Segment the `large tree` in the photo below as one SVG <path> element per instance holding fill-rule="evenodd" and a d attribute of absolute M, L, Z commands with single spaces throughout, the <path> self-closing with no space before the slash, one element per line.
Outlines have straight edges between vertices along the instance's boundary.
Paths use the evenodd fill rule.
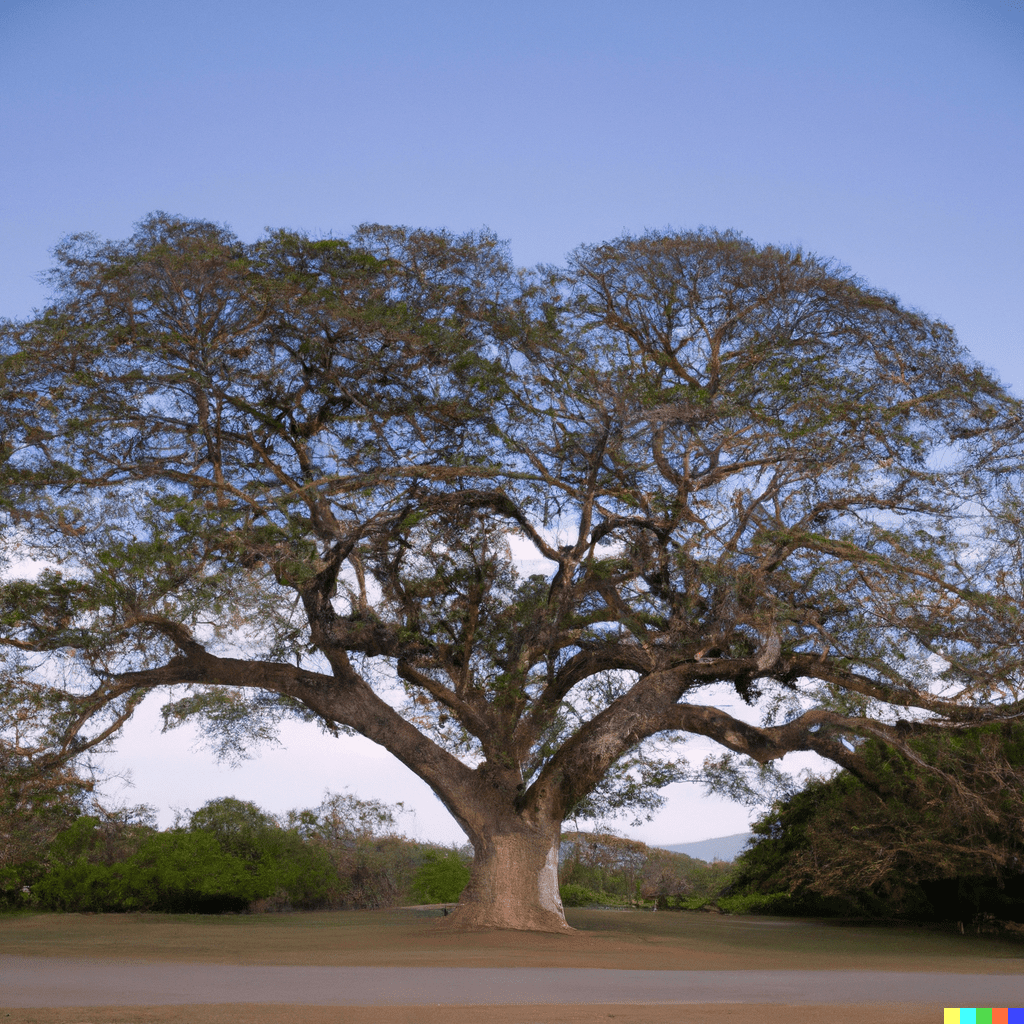
<path fill-rule="evenodd" d="M 1020 405 L 958 345 L 951 330 L 861 283 L 842 268 L 801 251 L 758 246 L 734 233 L 654 233 L 575 250 L 564 268 L 517 271 L 495 238 L 366 226 L 346 240 L 316 240 L 282 231 L 246 245 L 218 225 L 153 215 L 122 243 L 73 236 L 56 249 L 52 302 L 34 318 L 2 327 L 3 498 L 11 544 L 52 568 L 3 589 L 4 643 L 23 652 L 57 696 L 50 706 L 49 757 L 68 758 L 113 734 L 152 689 L 170 689 L 166 721 L 199 720 L 227 751 L 256 741 L 284 714 L 359 733 L 384 746 L 430 785 L 471 839 L 476 859 L 455 925 L 564 930 L 556 864 L 562 819 L 601 795 L 606 804 L 642 801 L 644 785 L 679 777 L 647 745 L 694 732 L 726 747 L 711 775 L 811 749 L 884 790 L 857 745 L 873 735 L 914 759 L 906 729 L 949 729 L 1021 713 Z M 755 709 L 743 720 L 713 705 L 726 687 Z"/>

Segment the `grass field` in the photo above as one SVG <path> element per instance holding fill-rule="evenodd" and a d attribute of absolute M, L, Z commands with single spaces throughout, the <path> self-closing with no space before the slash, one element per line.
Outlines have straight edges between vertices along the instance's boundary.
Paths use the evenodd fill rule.
<path fill-rule="evenodd" d="M 461 934 L 451 932 L 437 915 L 413 911 L 314 913 L 248 916 L 195 917 L 155 915 L 17 915 L 0 917 L 0 953 L 112 960 L 128 966 L 134 960 L 274 965 L 525 967 L 607 967 L 650 970 L 845 969 L 1011 974 L 1024 970 L 1024 943 L 995 936 L 963 936 L 913 927 L 856 927 L 805 921 L 690 914 L 571 910 L 566 915 L 578 931 L 569 937 L 500 932 Z M 323 1022 L 457 1024 L 569 1024 L 613 1020 L 620 1024 L 692 1024 L 699 1021 L 762 1024 L 776 1020 L 804 1024 L 821 1021 L 909 1024 L 942 1019 L 933 1012 L 910 1006 L 813 1007 L 745 1006 L 379 1007 L 291 1007 L 235 1005 L 27 1010 L 0 1010 L 0 1024 L 166 1024 L 179 1021 L 319 1024 Z"/>

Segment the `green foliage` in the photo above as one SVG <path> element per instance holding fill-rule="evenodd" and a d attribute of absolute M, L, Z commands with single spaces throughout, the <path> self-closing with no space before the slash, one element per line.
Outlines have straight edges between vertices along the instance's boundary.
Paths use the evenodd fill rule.
<path fill-rule="evenodd" d="M 468 885 L 470 878 L 470 870 L 463 857 L 458 851 L 452 850 L 444 853 L 437 851 L 429 851 L 426 855 L 423 863 L 413 878 L 411 889 L 413 895 L 423 903 L 446 903 L 457 902 L 464 888 Z"/>
<path fill-rule="evenodd" d="M 757 893 L 750 893 L 720 896 L 715 901 L 718 908 L 729 914 L 786 914 L 792 911 L 794 904 L 791 895 L 787 892 L 765 894 Z"/>
<path fill-rule="evenodd" d="M 559 874 L 563 905 L 576 906 L 599 904 L 614 906 L 646 905 L 652 903 L 663 909 L 698 909 L 717 896 L 730 879 L 732 866 L 721 862 L 708 863 L 674 852 L 651 847 L 637 841 L 606 833 L 569 832 L 562 835 Z"/>
<path fill-rule="evenodd" d="M 57 865 L 67 866 L 86 859 L 93 860 L 97 859 L 101 838 L 100 819 L 94 816 L 86 815 L 79 818 L 66 830 L 55 837 L 50 847 L 50 861 Z"/>
<path fill-rule="evenodd" d="M 81 811 L 80 794 L 36 786 L 0 787 L 0 908 L 21 906 L 27 902 L 27 894 L 22 891 L 37 882 L 46 870 L 45 862 L 48 850 L 55 838 L 71 825 Z"/>
<path fill-rule="evenodd" d="M 337 882 L 326 856 L 315 848 L 307 848 L 296 834 L 284 830 L 254 805 L 229 798 L 212 802 L 193 815 L 189 827 L 150 835 L 124 860 L 97 856 L 99 825 L 95 818 L 82 818 L 55 840 L 51 854 L 51 870 L 33 887 L 33 896 L 43 908 L 67 911 L 128 910 L 203 913 L 245 910 L 251 903 L 281 894 L 293 906 L 317 906 L 328 901 Z"/>
<path fill-rule="evenodd" d="M 341 855 L 335 855 L 332 860 L 340 877 L 346 880 L 348 888 L 341 906 L 371 909 L 392 906 L 408 901 L 413 878 L 424 856 L 424 846 L 395 836 L 386 836 L 380 839 L 360 838 Z"/>
<path fill-rule="evenodd" d="M 380 839 L 397 835 L 397 817 L 405 812 L 403 803 L 390 805 L 378 800 L 365 800 L 350 794 L 341 794 L 328 791 L 319 807 L 288 811 L 285 819 L 289 828 L 295 828 L 306 840 L 314 840 L 333 847 L 350 845 L 360 839 Z"/>
<path fill-rule="evenodd" d="M 659 910 L 688 911 L 696 911 L 712 905 L 712 899 L 705 895 L 692 895 L 688 896 L 674 895 L 662 895 L 657 898 L 656 905 Z"/>
<path fill-rule="evenodd" d="M 720 861 L 706 862 L 696 859 L 691 859 L 689 865 L 672 862 L 672 873 L 664 872 L 655 884 L 647 884 L 652 895 L 663 893 L 689 893 L 688 898 L 704 901 L 709 901 L 713 899 L 730 884 L 734 868 L 733 863 Z"/>
<path fill-rule="evenodd" d="M 282 837 L 286 835 L 274 817 L 261 810 L 256 804 L 231 797 L 226 797 L 209 801 L 201 808 L 191 813 L 188 820 L 188 831 L 205 833 L 213 837 L 219 848 L 225 853 L 250 863 L 276 856 L 283 844 Z"/>
<path fill-rule="evenodd" d="M 594 904 L 607 902 L 603 892 L 594 890 L 578 883 L 568 883 L 560 886 L 560 896 L 564 907 L 582 907 Z"/>
<path fill-rule="evenodd" d="M 861 754 L 874 779 L 884 788 L 882 796 L 849 773 L 812 781 L 805 789 L 775 807 L 752 826 L 759 839 L 738 859 L 734 888 L 737 894 L 768 895 L 783 889 L 791 893 L 786 912 L 816 915 L 970 919 L 982 912 L 1017 920 L 1024 919 L 1024 794 L 1024 727 L 1017 724 L 911 736 L 908 743 L 915 755 L 941 771 L 939 776 L 874 740 L 864 744 Z"/>
<path fill-rule="evenodd" d="M 95 816 L 81 816 L 54 838 L 47 851 L 38 851 L 39 860 L 6 868 L 0 874 L 0 888 L 8 906 L 32 905 L 44 909 L 81 912 L 144 911 L 191 913 L 354 906 L 373 907 L 393 905 L 407 894 L 415 871 L 423 860 L 423 848 L 390 833 L 396 809 L 377 802 L 329 793 L 319 808 L 288 813 L 284 825 L 252 803 L 230 798 L 214 799 L 187 817 L 183 824 L 164 832 Z M 25 883 L 31 886 L 30 897 L 20 891 Z"/>
<path fill-rule="evenodd" d="M 397 819 L 404 811 L 403 804 L 389 805 L 377 800 L 363 800 L 353 795 L 328 792 L 319 807 L 289 811 L 285 819 L 289 828 L 295 830 L 307 844 L 326 853 L 338 878 L 344 880 L 344 890 L 333 905 L 372 908 L 392 906 L 404 899 L 409 892 L 414 874 L 422 862 L 423 848 L 400 837 L 397 832 Z"/>
<path fill-rule="evenodd" d="M 61 721 L 66 705 L 58 690 L 33 679 L 25 657 L 0 645 L 0 906 L 23 904 L 23 887 L 32 885 L 44 869 L 45 853 L 56 836 L 68 828 L 91 804 L 93 781 L 88 766 L 54 757 L 54 736 L 50 728 Z M 0 547 L 0 563 L 4 553 Z"/>

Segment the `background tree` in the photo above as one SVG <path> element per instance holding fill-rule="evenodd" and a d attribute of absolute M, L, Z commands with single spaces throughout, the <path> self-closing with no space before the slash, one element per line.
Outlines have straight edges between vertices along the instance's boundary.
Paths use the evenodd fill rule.
<path fill-rule="evenodd" d="M 734 889 L 767 894 L 789 891 L 787 910 L 815 914 L 921 917 L 970 921 L 982 913 L 1018 921 L 1024 919 L 1024 793 L 1019 782 L 1024 758 L 1024 728 L 1017 722 L 947 733 L 908 737 L 908 746 L 931 767 L 930 772 L 876 740 L 869 740 L 860 752 L 886 784 L 885 800 L 846 771 L 830 779 L 819 779 L 773 809 L 753 825 L 758 840 L 739 859 Z"/>
<path fill-rule="evenodd" d="M 286 823 L 308 843 L 325 850 L 338 877 L 345 880 L 345 897 L 342 905 L 363 908 L 393 907 L 408 896 L 415 873 L 423 860 L 422 848 L 401 836 L 398 829 L 398 817 L 406 812 L 403 803 L 389 805 L 377 800 L 364 800 L 353 795 L 327 792 L 319 807 L 287 812 Z"/>
<path fill-rule="evenodd" d="M 560 822 L 597 793 L 626 808 L 685 770 L 656 745 L 683 732 L 710 736 L 729 751 L 704 770 L 739 787 L 744 764 L 770 778 L 772 763 L 790 750 L 815 750 L 882 792 L 886 784 L 858 747 L 873 736 L 920 764 L 900 722 L 933 732 L 1020 713 L 1021 639 L 1020 405 L 959 347 L 950 329 L 861 284 L 844 269 L 800 251 L 761 247 L 731 233 L 655 233 L 577 249 L 565 268 L 519 273 L 494 238 L 365 226 L 348 240 L 314 240 L 281 231 L 248 246 L 217 225 L 154 215 L 123 243 L 75 236 L 57 248 L 53 303 L 32 320 L 3 328 L 4 505 L 21 548 L 61 569 L 3 590 L 5 642 L 63 667 L 46 732 L 53 758 L 70 757 L 113 734 L 151 689 L 170 688 L 165 721 L 199 720 L 226 756 L 262 738 L 284 714 L 363 734 L 384 746 L 430 784 L 470 838 L 476 856 L 455 924 L 564 930 L 557 880 Z M 714 706 L 724 687 L 764 712 L 758 726 Z"/>
<path fill-rule="evenodd" d="M 0 902 L 18 905 L 23 887 L 30 886 L 40 874 L 45 851 L 57 835 L 68 828 L 87 809 L 95 809 L 93 795 L 96 779 L 90 765 L 79 759 L 54 757 L 44 727 L 54 708 L 64 704 L 51 685 L 34 678 L 20 651 L 0 648 Z"/>
<path fill-rule="evenodd" d="M 560 866 L 561 896 L 566 905 L 584 906 L 597 903 L 635 904 L 639 901 L 654 901 L 655 906 L 674 909 L 698 907 L 709 903 L 725 885 L 732 865 L 721 861 L 709 863 L 678 853 L 651 847 L 637 841 L 607 833 L 566 832 L 561 837 Z"/>

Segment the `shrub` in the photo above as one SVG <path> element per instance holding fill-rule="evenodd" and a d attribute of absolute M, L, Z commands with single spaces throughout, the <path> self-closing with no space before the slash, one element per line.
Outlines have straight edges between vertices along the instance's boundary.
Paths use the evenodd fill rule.
<path fill-rule="evenodd" d="M 753 893 L 746 893 L 727 896 L 721 896 L 715 901 L 720 910 L 730 914 L 786 914 L 795 904 L 789 892 L 778 892 L 769 894 Z"/>
<path fill-rule="evenodd" d="M 149 834 L 133 852 L 114 863 L 104 854 L 109 848 L 98 818 L 83 816 L 54 840 L 50 854 L 50 869 L 33 887 L 32 894 L 37 904 L 45 909 L 80 912 L 115 911 L 156 911 L 182 913 L 215 913 L 245 910 L 256 901 L 276 900 L 295 906 L 311 907 L 328 904 L 344 887 L 323 848 L 306 845 L 294 831 L 283 830 L 257 807 L 230 799 L 212 802 L 191 817 L 189 828 Z"/>
<path fill-rule="evenodd" d="M 563 901 L 564 906 L 585 905 L 596 902 L 617 906 L 654 902 L 667 909 L 691 909 L 687 900 L 696 899 L 694 909 L 711 901 L 730 880 L 733 865 L 721 862 L 707 863 L 676 852 L 649 847 L 642 843 L 607 833 L 566 832 L 561 837 L 559 877 L 563 892 L 566 886 L 574 886 L 591 893 L 582 904 Z"/>
<path fill-rule="evenodd" d="M 211 801 L 163 833 L 122 816 L 81 816 L 53 838 L 44 859 L 0 867 L 0 903 L 11 908 L 30 904 L 50 910 L 83 912 L 152 911 L 186 913 L 261 912 L 292 907 L 307 909 L 350 907 L 371 908 L 393 906 L 407 896 L 419 869 L 429 900 L 456 900 L 470 874 L 455 852 L 444 856 L 394 834 L 394 815 L 387 804 L 328 794 L 320 808 L 290 813 L 287 826 L 252 803 L 229 798 Z M 21 890 L 31 885 L 29 898 Z"/>
<path fill-rule="evenodd" d="M 560 895 L 564 907 L 582 907 L 607 901 L 603 898 L 605 894 L 597 892 L 583 885 L 576 883 L 568 883 L 560 887 Z"/>
<path fill-rule="evenodd" d="M 705 895 L 663 895 L 658 897 L 656 906 L 660 910 L 689 911 L 701 910 L 712 903 L 712 899 Z"/>
<path fill-rule="evenodd" d="M 415 875 L 411 887 L 412 895 L 423 903 L 441 903 L 456 902 L 470 879 L 470 870 L 457 851 L 453 850 L 443 854 L 437 851 L 428 851 L 424 862 Z"/>

